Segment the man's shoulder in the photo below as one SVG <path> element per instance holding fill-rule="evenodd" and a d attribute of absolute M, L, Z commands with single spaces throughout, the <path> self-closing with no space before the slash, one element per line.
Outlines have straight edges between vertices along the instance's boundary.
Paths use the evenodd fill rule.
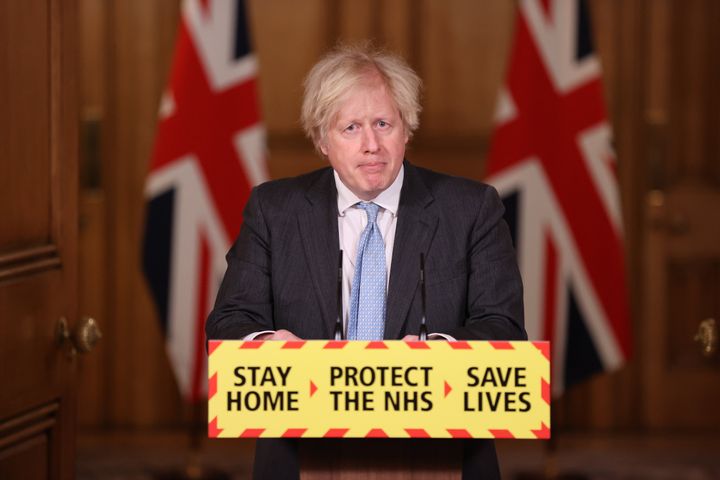
<path fill-rule="evenodd" d="M 475 200 L 479 201 L 490 196 L 497 196 L 497 192 L 494 187 L 478 180 L 437 172 L 426 168 L 415 166 L 410 167 L 422 182 L 435 200 L 456 199 L 471 201 Z"/>
<path fill-rule="evenodd" d="M 428 209 L 447 221 L 454 228 L 470 228 L 478 224 L 478 219 L 483 224 L 493 225 L 503 216 L 505 209 L 496 189 L 491 185 L 472 179 L 440 173 L 420 167 L 412 167 L 409 171 L 411 177 L 415 178 L 414 183 L 423 185 L 426 193 L 414 194 Z M 416 192 L 421 189 L 415 188 Z"/>
<path fill-rule="evenodd" d="M 329 166 L 297 176 L 278 179 L 265 182 L 255 187 L 254 192 L 263 203 L 291 205 L 296 203 L 310 192 L 316 189 L 326 189 L 331 187 L 332 177 L 332 170 Z"/>

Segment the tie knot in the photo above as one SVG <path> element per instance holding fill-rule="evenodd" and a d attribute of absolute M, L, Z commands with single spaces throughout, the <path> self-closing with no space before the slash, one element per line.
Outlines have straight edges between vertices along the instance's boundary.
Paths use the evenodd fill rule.
<path fill-rule="evenodd" d="M 372 202 L 361 202 L 357 204 L 361 209 L 365 210 L 368 218 L 368 223 L 375 223 L 380 206 Z"/>

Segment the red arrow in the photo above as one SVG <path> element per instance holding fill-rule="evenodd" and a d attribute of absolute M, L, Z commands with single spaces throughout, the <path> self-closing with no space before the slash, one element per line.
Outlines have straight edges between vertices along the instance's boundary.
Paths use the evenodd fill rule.
<path fill-rule="evenodd" d="M 449 385 L 447 381 L 444 381 L 444 395 L 446 398 L 448 394 L 452 391 L 452 387 Z"/>
<path fill-rule="evenodd" d="M 315 384 L 314 384 L 312 380 L 310 380 L 310 396 L 312 397 L 317 390 L 317 388 Z"/>

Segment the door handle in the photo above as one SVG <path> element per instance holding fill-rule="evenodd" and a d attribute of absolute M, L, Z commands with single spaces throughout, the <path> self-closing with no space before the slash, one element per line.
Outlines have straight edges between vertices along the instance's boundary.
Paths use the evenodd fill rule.
<path fill-rule="evenodd" d="M 697 333 L 695 334 L 694 339 L 696 342 L 700 343 L 702 355 L 709 359 L 717 352 L 718 334 L 716 322 L 714 318 L 709 318 L 700 322 Z"/>
<path fill-rule="evenodd" d="M 71 332 L 68 326 L 67 321 L 63 316 L 58 320 L 58 341 L 61 346 L 65 345 L 69 345 L 68 355 L 73 359 L 78 353 L 89 353 L 95 346 L 102 337 L 102 332 L 98 324 L 94 318 L 87 316 L 83 316 L 74 332 Z"/>

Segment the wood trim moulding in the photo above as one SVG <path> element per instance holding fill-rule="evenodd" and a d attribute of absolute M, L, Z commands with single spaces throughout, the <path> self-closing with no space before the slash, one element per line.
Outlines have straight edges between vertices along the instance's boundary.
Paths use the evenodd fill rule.
<path fill-rule="evenodd" d="M 0 281 L 29 274 L 58 268 L 62 265 L 57 246 L 53 244 L 49 244 L 40 246 L 28 248 L 7 253 L 0 254 Z"/>
<path fill-rule="evenodd" d="M 341 34 L 341 30 L 340 26 L 341 22 L 341 9 L 342 7 L 339 1 L 335 0 L 326 0 L 325 5 L 326 16 L 327 20 L 326 25 L 327 29 L 325 34 L 326 40 L 325 39 L 326 45 L 323 46 L 322 51 L 324 51 L 335 46 Z"/>
<path fill-rule="evenodd" d="M 57 422 L 57 413 L 59 409 L 59 404 L 55 403 L 48 404 L 31 411 L 9 419 L 0 423 L 0 450 L 5 449 L 12 445 L 36 436 L 42 432 L 52 429 Z"/>

